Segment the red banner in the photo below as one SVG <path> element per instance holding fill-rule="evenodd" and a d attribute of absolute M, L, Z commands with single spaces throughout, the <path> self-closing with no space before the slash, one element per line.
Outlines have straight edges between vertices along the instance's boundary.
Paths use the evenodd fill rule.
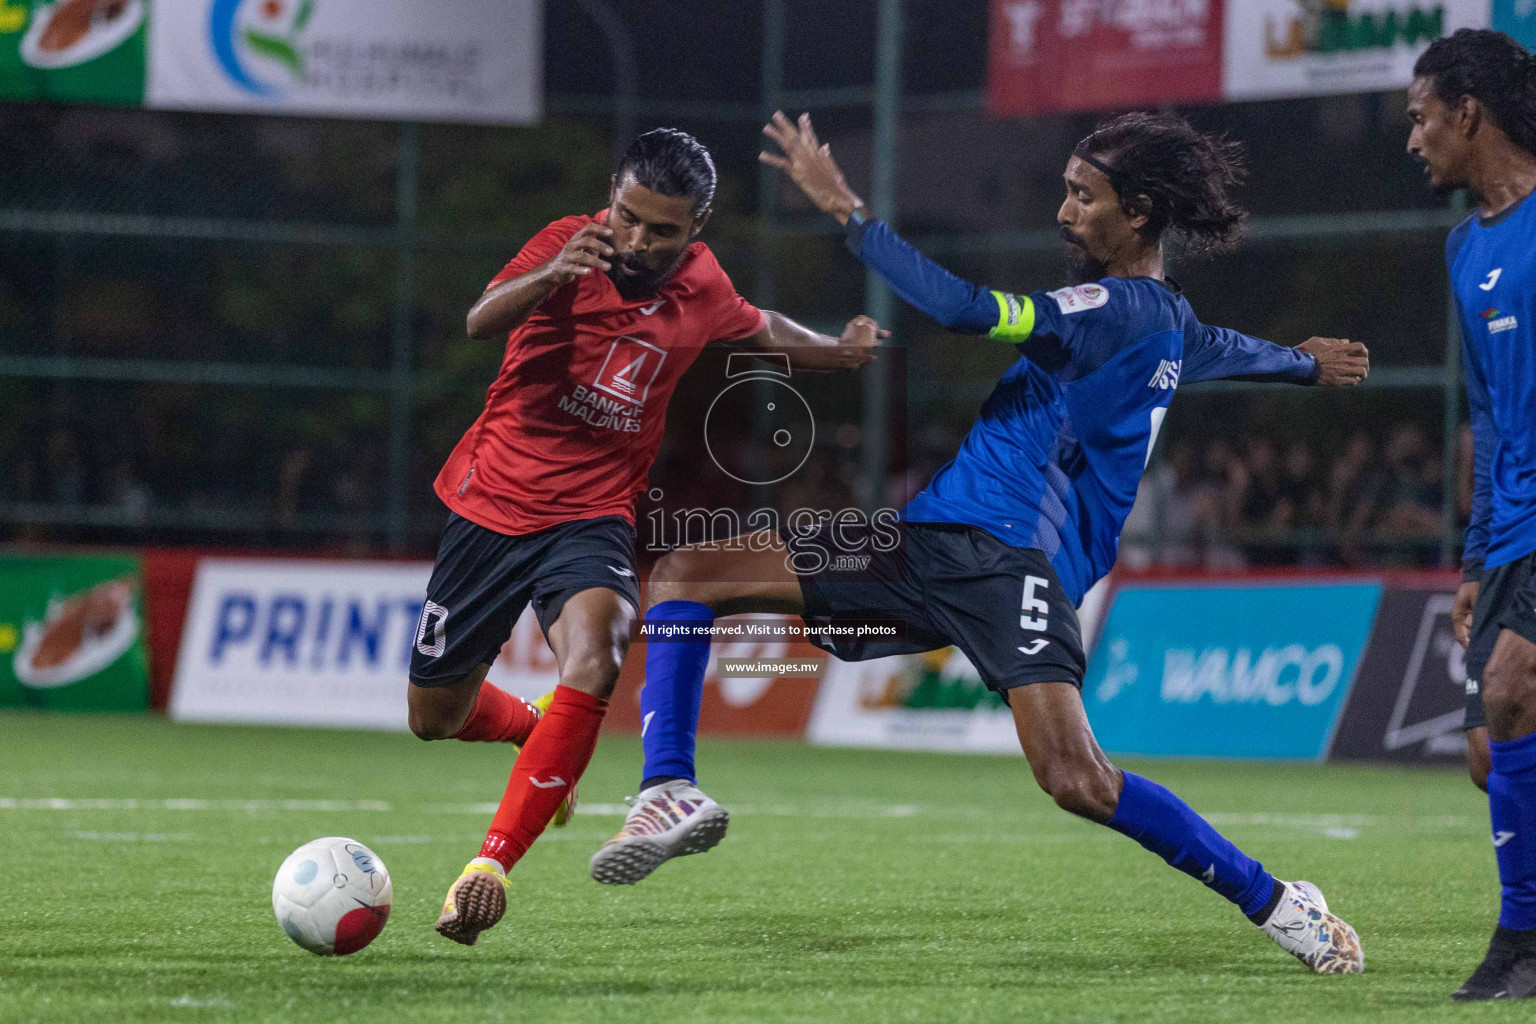
<path fill-rule="evenodd" d="M 1223 0 L 992 0 L 989 47 L 989 112 L 1001 116 L 1219 101 L 1222 93 Z"/>

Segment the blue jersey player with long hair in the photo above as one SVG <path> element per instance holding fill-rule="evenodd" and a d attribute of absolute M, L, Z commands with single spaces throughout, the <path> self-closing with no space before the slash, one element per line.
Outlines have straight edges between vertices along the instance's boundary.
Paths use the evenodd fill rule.
<path fill-rule="evenodd" d="M 1452 998 L 1467 1001 L 1536 996 L 1536 198 L 1536 59 L 1503 32 L 1465 29 L 1432 44 L 1418 60 L 1409 94 L 1410 153 L 1421 161 L 1433 187 L 1442 191 L 1467 188 L 1479 207 L 1448 236 L 1446 257 L 1455 296 L 1473 438 L 1474 480 L 1472 509 L 1464 547 L 1464 578 L 1452 611 L 1457 639 L 1466 647 L 1468 751 L 1472 779 L 1488 793 L 1492 833 L 1502 890 L 1500 917 L 1487 956 Z"/>
<path fill-rule="evenodd" d="M 681 547 L 659 560 L 651 578 L 647 623 L 704 624 L 718 615 L 757 611 L 799 614 L 811 621 L 903 620 L 906 634 L 899 640 L 819 640 L 817 645 L 848 661 L 957 645 L 1009 705 L 1034 777 L 1062 808 L 1122 833 L 1230 900 L 1276 942 L 1321 974 L 1363 970 L 1359 939 L 1311 883 L 1277 881 L 1168 789 L 1111 764 L 1094 740 L 1079 692 L 1086 663 L 1075 608 L 1089 587 L 1114 566 L 1119 535 L 1165 412 L 1178 385 L 1220 377 L 1353 385 L 1369 371 L 1364 345 L 1316 337 L 1292 349 L 1201 323 L 1164 268 L 1163 237 L 1172 231 L 1189 251 L 1216 250 L 1237 240 L 1245 215 L 1228 197 L 1242 170 L 1237 149 L 1172 116 L 1131 113 L 1083 139 L 1065 169 L 1066 198 L 1057 216 L 1079 283 L 1056 291 L 1018 294 L 977 287 L 946 272 L 865 211 L 805 116 L 796 124 L 780 113 L 765 130 L 782 151 L 762 158 L 787 172 L 814 203 L 846 225 L 848 247 L 907 301 L 956 332 L 985 335 L 1016 346 L 1019 358 L 1002 377 L 956 456 L 909 505 L 902 516 L 899 546 L 864 545 L 844 521 L 751 536 L 744 545 Z M 606 883 L 636 883 L 669 857 L 708 850 L 723 836 L 728 814 L 695 785 L 694 737 L 710 643 L 708 638 L 649 643 L 641 703 L 646 761 L 642 791 L 620 833 L 592 857 L 593 878 Z M 818 551 L 874 551 L 863 570 L 839 573 Z"/>

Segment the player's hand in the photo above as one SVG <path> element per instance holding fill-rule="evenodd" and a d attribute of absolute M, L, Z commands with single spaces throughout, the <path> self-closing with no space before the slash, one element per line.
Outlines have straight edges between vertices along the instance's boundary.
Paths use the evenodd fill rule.
<path fill-rule="evenodd" d="M 1312 355 L 1318 361 L 1320 373 L 1317 383 L 1321 385 L 1336 386 L 1358 385 L 1365 380 L 1369 372 L 1369 352 L 1364 344 L 1341 339 L 1314 337 L 1298 346 L 1298 350 Z"/>
<path fill-rule="evenodd" d="M 1459 586 L 1454 599 L 1451 615 L 1454 636 L 1456 640 L 1464 649 L 1469 646 L 1473 614 L 1481 585 L 1475 581 L 1465 581 Z"/>
<path fill-rule="evenodd" d="M 839 343 L 833 354 L 831 369 L 857 369 L 875 360 L 877 350 L 881 340 L 890 337 L 891 331 L 880 328 L 876 321 L 865 315 L 858 315 L 848 322 L 839 339 Z"/>
<path fill-rule="evenodd" d="M 770 123 L 763 128 L 763 133 L 775 142 L 783 152 L 783 156 L 769 152 L 760 153 L 761 162 L 785 171 L 818 208 L 837 217 L 839 223 L 845 223 L 862 201 L 849 187 L 840 169 L 830 154 L 830 146 L 820 143 L 815 134 L 808 114 L 802 114 L 796 125 L 781 111 L 775 111 Z"/>
<path fill-rule="evenodd" d="M 550 280 L 561 286 L 597 270 L 606 272 L 612 268 L 606 257 L 612 257 L 615 251 L 609 243 L 613 233 L 611 228 L 603 224 L 589 223 L 576 232 L 556 257 L 544 266 Z"/>

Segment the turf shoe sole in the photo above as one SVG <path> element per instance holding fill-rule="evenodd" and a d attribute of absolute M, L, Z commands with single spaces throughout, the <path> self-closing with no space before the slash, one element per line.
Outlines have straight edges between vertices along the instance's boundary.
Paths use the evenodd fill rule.
<path fill-rule="evenodd" d="M 729 821 L 727 810 L 688 783 L 668 783 L 641 794 L 635 801 L 620 832 L 593 855 L 590 864 L 591 876 L 599 883 L 613 885 L 634 884 L 644 879 L 663 863 L 676 857 L 703 853 L 715 847 L 725 836 Z"/>
<path fill-rule="evenodd" d="M 504 916 L 507 906 L 506 890 L 509 884 L 505 876 L 488 867 L 470 865 L 455 882 L 450 890 L 435 928 L 439 934 L 453 941 L 470 946 L 475 944 L 480 933 L 496 924 Z"/>

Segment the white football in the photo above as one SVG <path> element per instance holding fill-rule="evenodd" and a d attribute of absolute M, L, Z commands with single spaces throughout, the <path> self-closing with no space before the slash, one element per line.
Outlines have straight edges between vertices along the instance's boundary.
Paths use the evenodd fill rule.
<path fill-rule="evenodd" d="M 296 944 L 317 955 L 348 955 L 364 948 L 384 929 L 392 904 L 392 883 L 383 861 L 362 843 L 341 836 L 315 839 L 294 851 L 282 864 L 273 883 L 273 910 L 282 929 Z"/>

